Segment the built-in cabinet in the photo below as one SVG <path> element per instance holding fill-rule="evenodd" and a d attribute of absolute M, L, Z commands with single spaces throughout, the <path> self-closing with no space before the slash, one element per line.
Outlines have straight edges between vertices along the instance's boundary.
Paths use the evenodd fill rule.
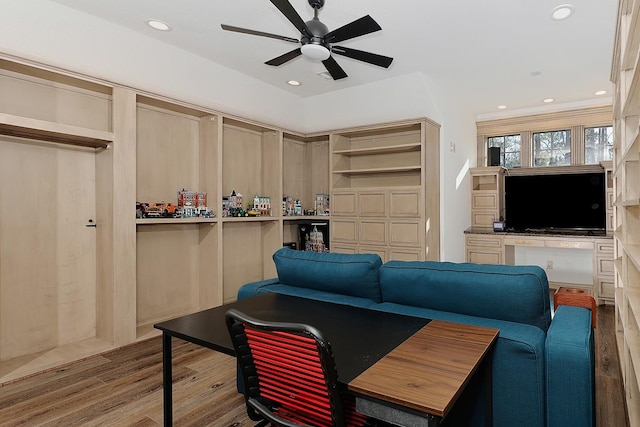
<path fill-rule="evenodd" d="M 615 87 L 614 102 L 614 153 L 613 172 L 615 211 L 614 216 L 615 238 L 614 251 L 615 261 L 616 321 L 617 339 L 628 410 L 630 425 L 640 425 L 640 230 L 640 135 L 639 126 L 640 104 L 640 67 L 638 63 L 640 48 L 640 0 L 619 1 L 618 14 L 611 77 Z"/>
<path fill-rule="evenodd" d="M 332 223 L 337 251 L 378 252 L 386 259 L 437 259 L 439 255 L 439 127 L 424 120 L 305 135 L 106 82 L 7 58 L 0 60 L 0 340 L 0 383 L 157 334 L 153 323 L 232 301 L 243 283 L 277 276 L 271 255 L 297 234 L 297 220 L 319 218 Z M 136 202 L 177 202 L 177 192 L 182 189 L 207 193 L 207 206 L 216 216 L 183 218 L 136 218 Z M 272 215 L 253 217 L 222 217 L 222 198 L 234 192 L 243 194 L 245 207 L 257 194 L 271 198 Z M 284 216 L 281 203 L 284 195 L 300 199 L 305 210 L 313 209 L 317 194 L 331 194 L 332 216 Z"/>
<path fill-rule="evenodd" d="M 494 221 L 500 221 L 504 215 L 504 173 L 505 169 L 501 167 L 487 167 L 485 168 L 473 168 L 470 170 L 471 182 L 471 227 L 475 229 L 492 229 Z"/>
<path fill-rule="evenodd" d="M 342 253 L 378 253 L 383 260 L 439 260 L 439 148 L 439 126 L 425 120 L 372 128 L 332 133 L 330 142 L 331 200 L 332 214 L 331 223 L 332 251 Z"/>
<path fill-rule="evenodd" d="M 499 167 L 474 168 L 470 170 L 471 180 L 471 226 L 465 233 L 466 261 L 477 263 L 508 264 L 512 265 L 516 263 L 516 248 L 548 248 L 552 251 L 565 249 L 591 251 L 592 277 L 587 285 L 568 282 L 551 283 L 552 287 L 568 286 L 577 287 L 584 287 L 592 291 L 598 304 L 608 303 L 613 304 L 615 297 L 614 272 L 613 215 L 613 200 L 614 184 L 612 162 L 608 161 L 600 165 L 580 166 L 566 166 L 558 168 L 521 168 L 509 170 Z M 493 222 L 504 218 L 504 185 L 505 173 L 520 174 L 548 173 L 568 169 L 577 170 L 604 170 L 606 180 L 605 193 L 607 222 L 606 236 L 537 235 L 532 233 L 493 232 Z"/>

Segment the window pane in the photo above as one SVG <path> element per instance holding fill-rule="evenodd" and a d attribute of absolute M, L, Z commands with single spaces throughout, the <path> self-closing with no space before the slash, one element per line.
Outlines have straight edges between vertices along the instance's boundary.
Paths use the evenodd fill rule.
<path fill-rule="evenodd" d="M 533 146 L 534 166 L 547 166 L 570 165 L 571 159 L 571 134 L 569 130 L 562 131 L 542 132 L 533 134 Z"/>
<path fill-rule="evenodd" d="M 599 162 L 613 159 L 613 126 L 605 126 L 599 127 L 585 128 L 585 133 L 584 137 L 585 145 L 585 164 L 598 164 Z"/>
<path fill-rule="evenodd" d="M 520 133 L 516 135 L 512 135 L 491 137 L 487 138 L 487 147 L 500 147 L 500 165 L 507 168 L 520 167 L 521 163 L 521 138 Z"/>

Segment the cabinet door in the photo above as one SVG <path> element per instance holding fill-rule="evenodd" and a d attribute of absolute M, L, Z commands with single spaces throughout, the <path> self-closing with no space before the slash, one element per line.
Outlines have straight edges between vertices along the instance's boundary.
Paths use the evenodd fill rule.
<path fill-rule="evenodd" d="M 422 206 L 420 193 L 418 191 L 410 190 L 403 191 L 401 190 L 390 190 L 390 217 L 420 217 L 421 210 L 420 207 Z"/>
<path fill-rule="evenodd" d="M 359 220 L 359 231 L 358 240 L 360 244 L 375 245 L 387 245 L 387 222 L 383 219 L 374 219 L 366 220 Z"/>
<path fill-rule="evenodd" d="M 494 192 L 472 192 L 472 209 L 498 209 L 497 194 Z"/>
<path fill-rule="evenodd" d="M 390 220 L 389 233 L 389 244 L 393 246 L 411 246 L 415 247 L 421 245 L 422 237 L 424 233 L 421 226 L 421 221 L 417 220 Z"/>
<path fill-rule="evenodd" d="M 365 217 L 369 216 L 380 217 L 387 217 L 387 195 L 384 191 L 376 192 L 366 192 L 359 192 L 358 199 L 359 215 Z"/>
<path fill-rule="evenodd" d="M 358 253 L 367 254 L 375 254 L 379 255 L 383 263 L 387 261 L 389 259 L 387 254 L 387 250 L 385 248 L 378 246 L 360 246 L 358 250 Z"/>
<path fill-rule="evenodd" d="M 0 360 L 5 360 L 68 344 L 95 336 L 96 320 L 96 227 L 86 227 L 90 220 L 96 225 L 96 153 L 35 143 L 20 143 L 0 137 L 0 218 L 0 254 L 0 311 L 3 330 L 0 334 Z M 109 225 L 98 223 L 100 227 Z"/>
<path fill-rule="evenodd" d="M 356 195 L 355 191 L 352 192 L 334 193 L 332 197 L 331 212 L 332 216 L 356 216 Z"/>
<path fill-rule="evenodd" d="M 335 218 L 331 220 L 331 236 L 332 242 L 338 242 L 356 244 L 357 242 L 357 223 L 356 219 L 352 218 L 336 219 Z M 334 248 L 332 245 L 332 251 Z"/>

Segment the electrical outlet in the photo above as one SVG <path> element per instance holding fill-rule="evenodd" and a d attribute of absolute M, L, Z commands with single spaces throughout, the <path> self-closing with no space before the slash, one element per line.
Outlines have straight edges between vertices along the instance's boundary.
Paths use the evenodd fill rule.
<path fill-rule="evenodd" d="M 546 263 L 546 269 L 548 270 L 552 270 L 553 268 L 553 261 L 549 260 Z"/>

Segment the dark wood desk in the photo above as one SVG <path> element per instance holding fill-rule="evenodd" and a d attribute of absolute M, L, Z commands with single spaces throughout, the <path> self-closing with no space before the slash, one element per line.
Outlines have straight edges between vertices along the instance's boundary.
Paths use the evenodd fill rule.
<path fill-rule="evenodd" d="M 408 351 L 408 357 L 422 364 L 425 358 L 422 353 L 433 354 L 433 339 L 439 340 L 443 337 L 428 337 L 426 343 L 413 342 L 419 347 L 402 347 L 403 343 L 432 321 L 426 319 L 383 312 L 270 293 L 247 299 L 156 324 L 155 327 L 163 331 L 163 372 L 164 426 L 172 426 L 172 387 L 171 338 L 176 337 L 230 355 L 234 355 L 233 347 L 225 325 L 225 315 L 228 309 L 234 308 L 256 318 L 272 321 L 298 322 L 312 325 L 321 330 L 331 344 L 340 382 L 346 386 L 395 349 L 403 352 Z M 434 375 L 442 375 L 446 364 L 459 360 L 450 353 L 448 358 L 440 354 L 437 360 L 428 362 Z M 440 341 L 436 348 L 457 352 L 462 351 L 445 341 Z M 428 413 L 427 423 L 435 419 L 437 424 L 448 409 L 444 409 L 441 415 Z M 406 407 L 404 402 L 396 402 L 420 415 L 423 408 Z M 458 339 L 469 344 L 469 335 Z M 438 325 L 454 325 L 449 323 L 433 321 Z M 464 325 L 450 326 L 451 332 Z M 412 371 L 407 371 L 408 376 L 413 376 Z M 417 367 L 411 368 L 421 370 L 423 366 Z M 370 377 L 364 376 L 362 382 Z M 470 376 L 474 372 L 466 372 Z"/>

